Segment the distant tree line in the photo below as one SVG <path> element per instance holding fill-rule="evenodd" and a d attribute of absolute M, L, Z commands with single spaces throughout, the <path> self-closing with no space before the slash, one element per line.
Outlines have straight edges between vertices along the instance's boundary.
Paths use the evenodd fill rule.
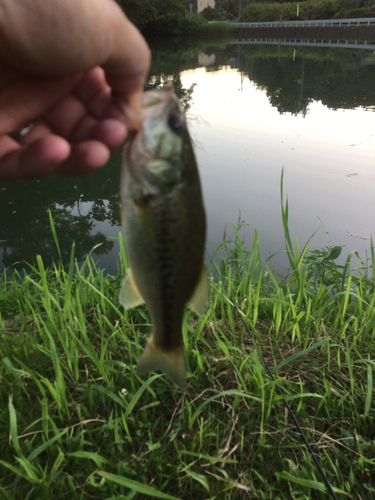
<path fill-rule="evenodd" d="M 195 13 L 191 14 L 189 10 L 189 0 L 117 0 L 129 18 L 147 37 L 163 36 L 167 37 L 190 36 L 197 35 L 208 21 L 222 21 L 236 19 L 249 22 L 276 21 L 280 19 L 282 8 L 283 10 L 283 20 L 348 18 L 365 17 L 375 17 L 375 0 L 304 0 L 300 2 L 293 0 L 244 0 L 216 0 L 216 8 L 208 7 L 199 14 Z"/>
<path fill-rule="evenodd" d="M 189 13 L 189 0 L 118 0 L 118 2 L 130 20 L 147 36 L 182 36 L 195 35 L 206 21 L 201 15 Z"/>
<path fill-rule="evenodd" d="M 246 10 L 241 18 L 242 21 L 252 22 L 273 21 L 279 21 L 281 16 L 281 9 L 283 20 L 290 20 L 307 19 L 307 10 L 308 2 L 306 1 L 298 2 L 294 1 L 284 3 L 283 8 L 281 3 L 265 3 L 257 2 L 250 5 Z M 317 19 L 332 19 L 340 9 L 341 0 L 311 0 L 309 8 L 309 14 L 308 19 L 312 20 Z"/>
<path fill-rule="evenodd" d="M 204 18 L 209 21 L 218 21 L 236 19 L 249 22 L 274 21 L 280 20 L 281 10 L 281 5 L 284 4 L 283 9 L 283 20 L 290 20 L 307 19 L 307 1 L 296 2 L 295 0 L 275 0 L 271 3 L 267 0 L 218 0 L 215 9 L 208 7 L 201 12 Z M 308 19 L 317 19 L 375 17 L 375 0 L 310 0 Z"/>
<path fill-rule="evenodd" d="M 246 8 L 251 4 L 251 0 L 216 0 L 216 8 L 206 7 L 202 12 L 203 17 L 208 21 L 222 21 L 236 19 L 243 14 Z"/>

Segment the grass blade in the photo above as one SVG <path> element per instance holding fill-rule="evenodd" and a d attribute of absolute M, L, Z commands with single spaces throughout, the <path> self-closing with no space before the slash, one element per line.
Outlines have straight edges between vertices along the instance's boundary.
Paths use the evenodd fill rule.
<path fill-rule="evenodd" d="M 156 498 L 161 498 L 167 500 L 178 500 L 178 498 L 159 491 L 151 486 L 146 485 L 134 480 L 129 479 L 125 477 L 116 475 L 102 470 L 100 470 L 96 473 L 103 478 L 108 481 L 114 482 L 131 490 L 142 494 Z"/>

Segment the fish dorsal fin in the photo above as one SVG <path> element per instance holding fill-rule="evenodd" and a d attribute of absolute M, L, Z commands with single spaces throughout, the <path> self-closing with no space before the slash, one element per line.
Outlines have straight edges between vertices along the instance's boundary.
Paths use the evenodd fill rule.
<path fill-rule="evenodd" d="M 131 270 L 129 270 L 127 275 L 125 276 L 119 296 L 119 301 L 121 305 L 128 309 L 132 308 L 145 303 L 145 302 L 139 291 L 137 287 Z"/>
<path fill-rule="evenodd" d="M 185 364 L 183 352 L 183 345 L 167 351 L 155 346 L 153 336 L 151 336 L 141 357 L 138 363 L 136 371 L 137 375 L 142 376 L 147 374 L 151 371 L 160 370 L 167 374 L 174 383 L 183 391 L 185 391 L 187 385 Z"/>
<path fill-rule="evenodd" d="M 208 308 L 209 304 L 209 284 L 207 274 L 205 268 L 202 266 L 200 277 L 197 285 L 191 297 L 188 302 L 190 306 L 197 314 L 202 315 L 205 313 Z"/>

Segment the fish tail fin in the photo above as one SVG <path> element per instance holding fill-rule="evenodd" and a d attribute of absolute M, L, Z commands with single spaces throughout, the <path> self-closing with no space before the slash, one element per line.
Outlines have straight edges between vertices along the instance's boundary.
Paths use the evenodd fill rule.
<path fill-rule="evenodd" d="M 140 376 L 145 375 L 152 371 L 160 370 L 167 374 L 174 383 L 183 391 L 185 391 L 187 385 L 185 364 L 183 350 L 183 346 L 170 350 L 163 350 L 155 346 L 152 335 L 151 336 L 139 361 L 135 372 Z"/>

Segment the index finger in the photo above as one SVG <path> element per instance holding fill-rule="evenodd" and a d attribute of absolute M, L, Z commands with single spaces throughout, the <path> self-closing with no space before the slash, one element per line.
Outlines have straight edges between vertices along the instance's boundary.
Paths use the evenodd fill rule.
<path fill-rule="evenodd" d="M 134 26 L 125 15 L 117 18 L 116 24 L 113 28 L 115 32 L 112 38 L 112 47 L 107 61 L 102 66 L 105 72 L 107 82 L 116 93 L 127 95 L 141 93 L 143 89 L 150 66 L 151 58 L 151 52 L 144 38 L 135 26 Z"/>

